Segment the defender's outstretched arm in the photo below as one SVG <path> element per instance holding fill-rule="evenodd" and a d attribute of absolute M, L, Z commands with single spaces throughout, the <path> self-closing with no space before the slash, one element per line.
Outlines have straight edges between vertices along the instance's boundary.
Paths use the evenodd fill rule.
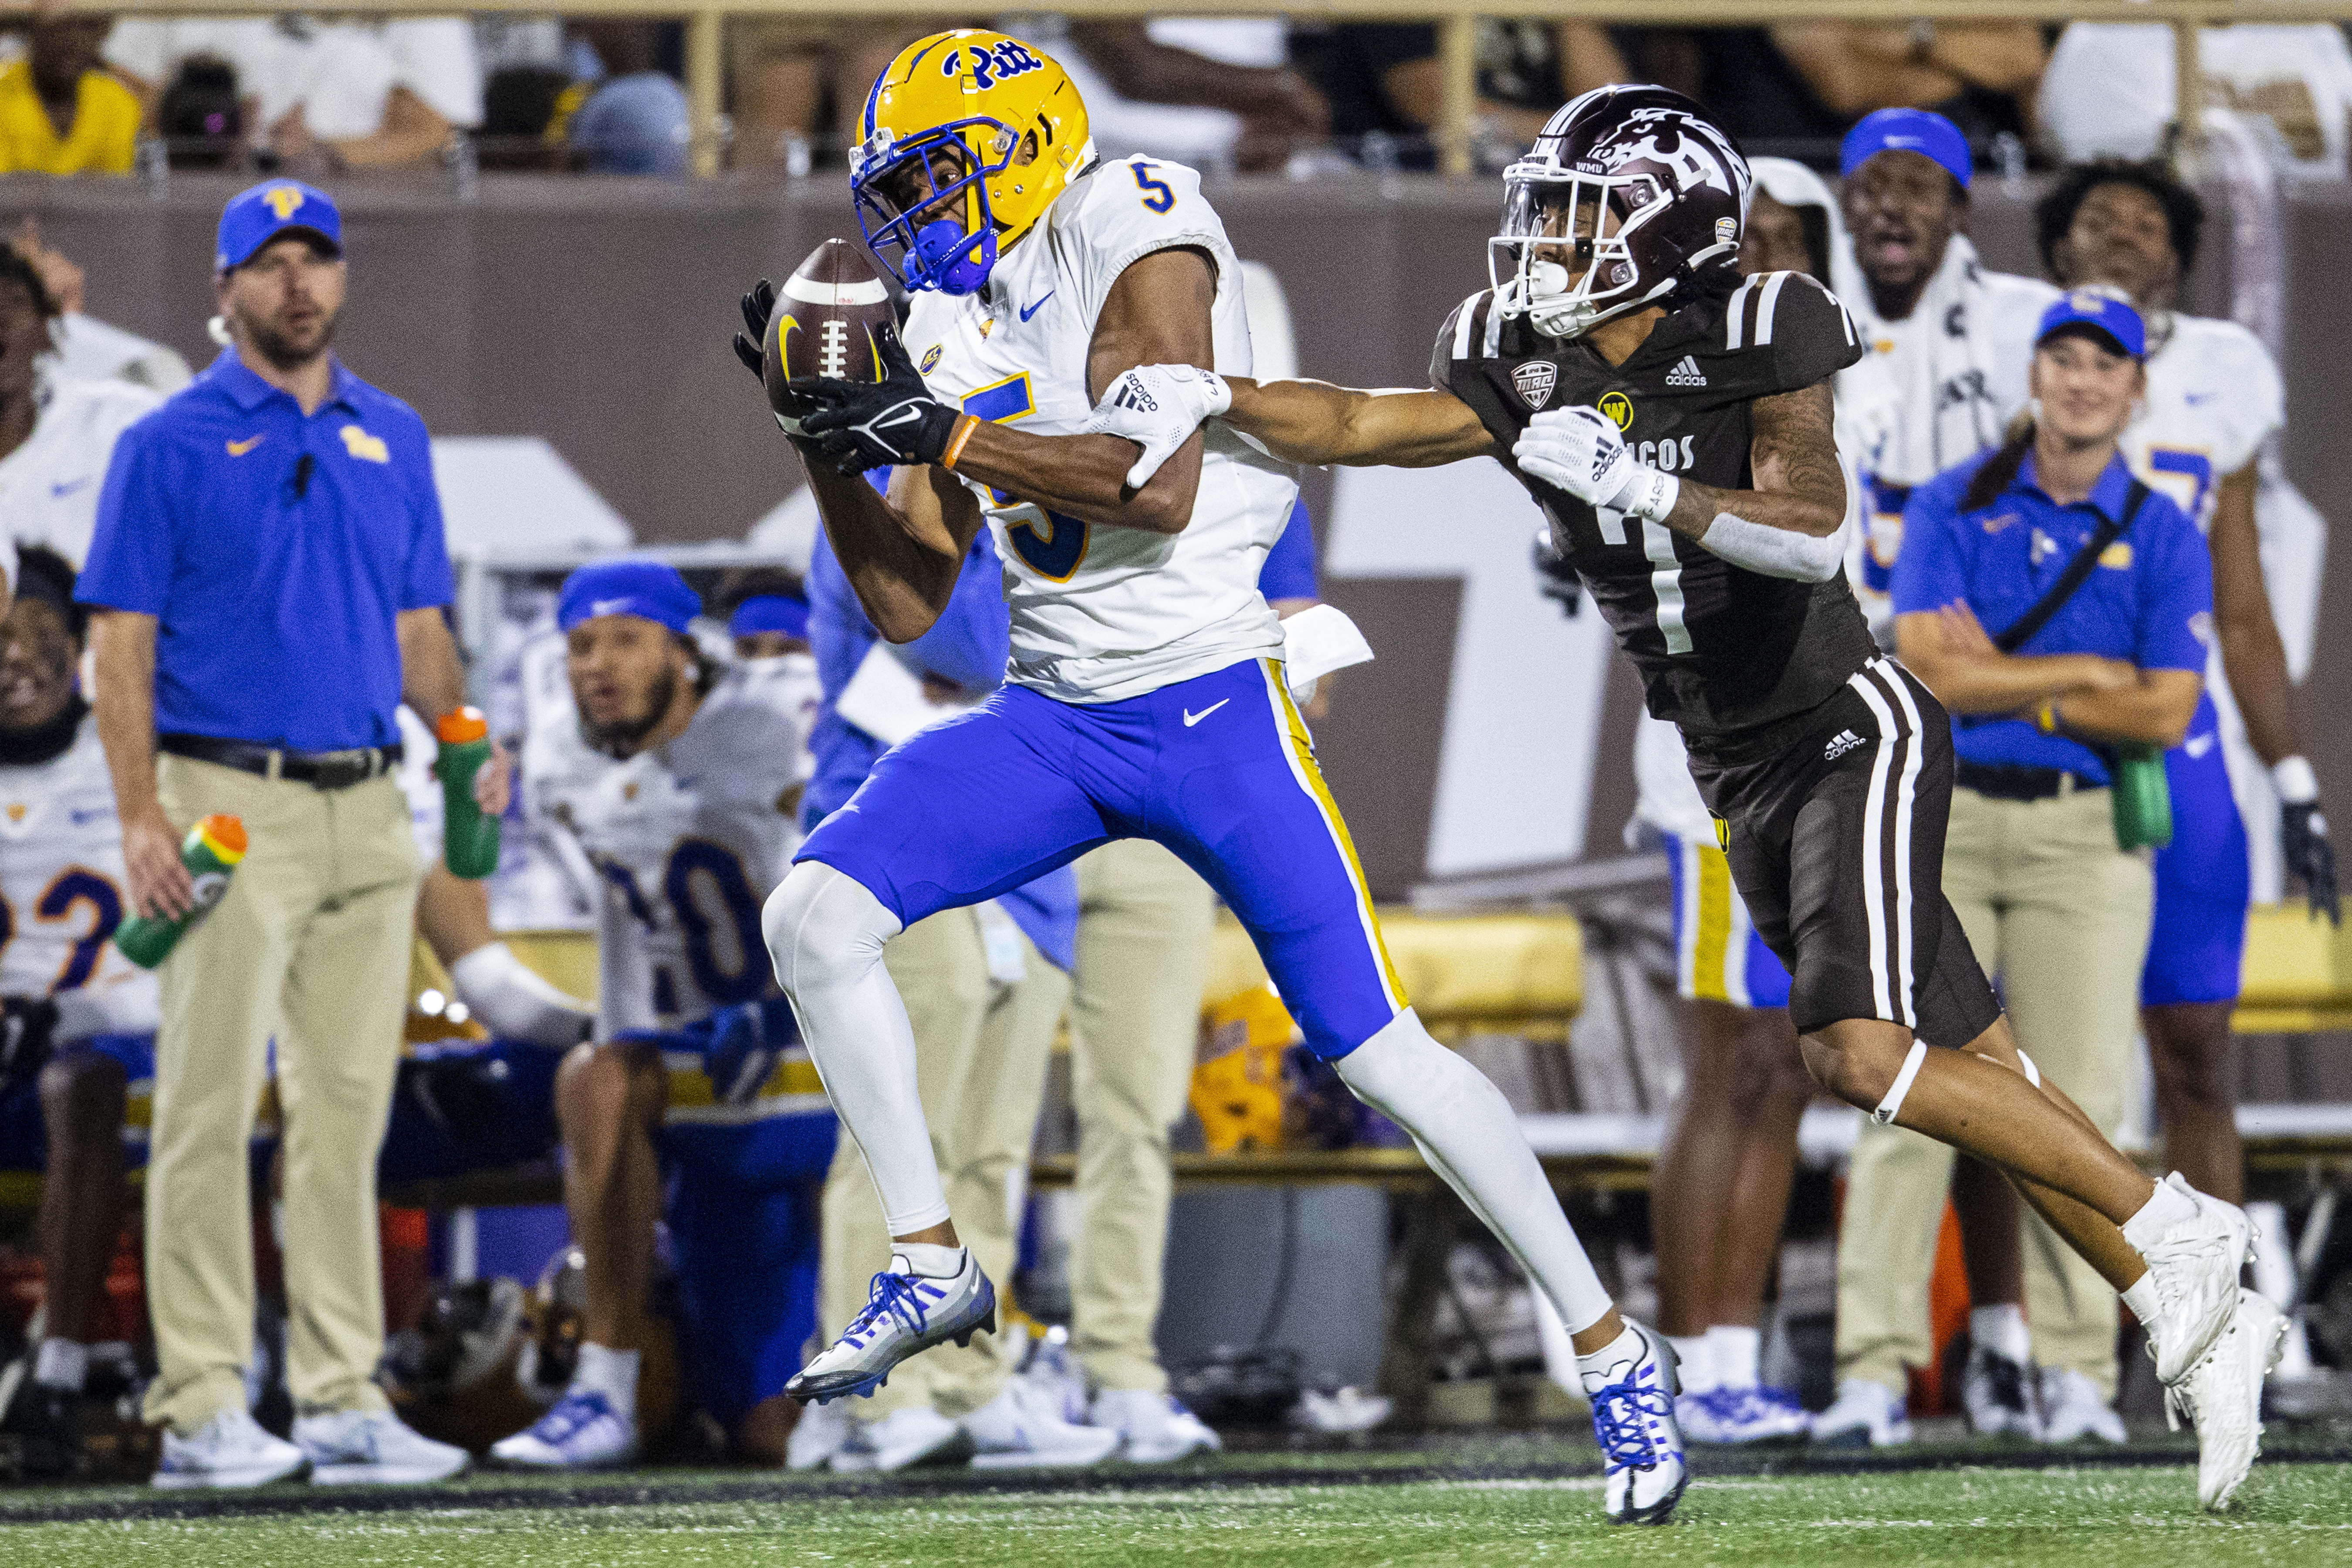
<path fill-rule="evenodd" d="M 1500 458 L 1506 453 L 1469 405 L 1447 391 L 1433 389 L 1358 390 L 1311 380 L 1263 382 L 1228 376 L 1233 406 L 1220 417 L 1232 427 L 1259 441 L 1276 457 L 1293 462 L 1316 465 L 1432 467 L 1483 456 Z"/>

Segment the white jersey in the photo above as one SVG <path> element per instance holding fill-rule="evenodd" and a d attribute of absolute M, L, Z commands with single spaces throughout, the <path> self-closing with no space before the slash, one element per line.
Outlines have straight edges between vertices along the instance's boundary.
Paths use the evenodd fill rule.
<path fill-rule="evenodd" d="M 160 395 L 124 381 L 87 381 L 52 378 L 45 384 L 33 431 L 24 444 L 0 460 L 0 513 L 9 535 L 25 544 L 47 544 L 79 571 L 89 548 L 107 468 L 117 439 L 125 429 L 161 404 Z"/>
<path fill-rule="evenodd" d="M 158 988 L 154 973 L 130 963 L 107 938 L 131 911 L 119 823 L 111 783 L 94 716 L 85 715 L 72 745 L 56 758 L 31 765 L 0 765 L 0 917 L 8 937 L 0 948 L 0 993 L 17 997 L 52 996 L 60 1007 L 59 1037 L 73 1038 L 95 1034 L 152 1032 L 159 1025 Z"/>
<path fill-rule="evenodd" d="M 783 877 L 802 837 L 798 824 L 801 795 L 813 770 L 807 742 L 822 695 L 813 658 L 796 655 L 733 666 L 718 680 L 683 734 L 666 747 L 619 762 L 590 749 L 580 734 L 576 711 L 551 712 L 524 741 L 524 781 L 531 810 L 573 838 L 604 882 L 598 914 L 600 1039 L 626 1029 L 678 1029 L 723 1006 L 774 994 L 772 973 L 760 922 L 763 898 Z"/>
<path fill-rule="evenodd" d="M 2249 330 L 2226 320 L 2175 315 L 2169 334 L 2147 359 L 2147 392 L 2142 409 L 2125 432 L 2122 447 L 2133 472 L 2153 489 L 2168 495 L 2202 531 L 2210 531 L 2219 480 L 2253 460 L 2267 437 L 2284 425 L 2284 385 L 2279 371 L 2261 342 Z"/>
<path fill-rule="evenodd" d="M 1206 451 L 1192 521 L 1177 535 L 1087 525 L 973 485 L 997 543 L 1012 623 L 1009 679 L 1066 702 L 1118 701 L 1283 648 L 1280 624 L 1255 587 L 1260 566 L 1286 522 L 1297 494 L 1296 472 L 1214 421 L 1204 426 Z M 1189 246 L 1207 252 L 1218 268 L 1213 315 L 1215 370 L 1245 376 L 1253 366 L 1240 265 L 1192 169 L 1139 157 L 1103 163 L 1056 199 L 1042 224 L 999 260 L 984 290 L 961 299 L 929 290 L 916 294 L 903 337 L 932 392 L 978 417 L 1050 436 L 1077 433 L 1092 413 L 1086 363 L 1097 321 L 1113 283 L 1129 264 L 1157 250 Z"/>

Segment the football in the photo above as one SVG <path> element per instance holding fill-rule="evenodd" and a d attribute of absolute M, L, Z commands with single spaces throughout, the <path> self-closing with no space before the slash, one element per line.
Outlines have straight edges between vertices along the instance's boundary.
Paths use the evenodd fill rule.
<path fill-rule="evenodd" d="M 869 382 L 882 379 L 876 334 L 896 321 L 888 289 L 858 245 L 835 238 L 825 240 L 804 259 L 782 286 L 763 337 L 764 380 L 771 405 L 780 416 L 795 419 L 814 411 L 814 405 L 787 390 L 791 378 L 823 377 Z"/>

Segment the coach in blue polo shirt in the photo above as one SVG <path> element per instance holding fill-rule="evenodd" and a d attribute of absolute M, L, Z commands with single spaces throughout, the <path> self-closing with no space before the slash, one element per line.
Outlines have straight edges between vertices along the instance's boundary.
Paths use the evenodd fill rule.
<path fill-rule="evenodd" d="M 464 702 L 460 663 L 444 613 L 454 590 L 424 426 L 411 408 L 350 374 L 329 351 L 346 289 L 340 216 L 329 197 L 306 184 L 277 181 L 232 199 L 218 225 L 215 300 L 232 343 L 204 374 L 123 435 L 110 468 L 79 597 L 94 610 L 98 716 L 121 814 L 131 903 L 147 914 L 184 912 L 195 896 L 177 847 L 190 824 L 215 812 L 241 817 L 251 847 L 219 901 L 164 961 L 146 1215 L 147 1281 L 160 1366 L 145 1411 L 166 1427 L 159 1487 L 246 1486 L 309 1470 L 320 1481 L 425 1481 L 461 1470 L 467 1455 L 407 1431 L 372 1381 L 383 1333 L 373 1175 L 400 1047 L 419 858 L 392 769 L 400 753 L 397 704 L 434 719 Z M 255 1307 L 246 1148 L 276 1040 L 276 1080 L 285 1121 L 283 1202 L 289 1380 L 299 1415 L 290 1445 L 261 1430 L 245 1406 Z M 503 809 L 509 766 L 498 753 L 477 784 L 486 809 Z"/>
<path fill-rule="evenodd" d="M 2021 1047 L 2112 1140 L 2123 1118 L 2154 894 L 2149 854 L 2118 847 L 2105 748 L 2120 743 L 2178 745 L 2200 700 L 2212 603 L 2210 558 L 2197 529 L 2168 499 L 2135 480 L 2116 446 L 2146 386 L 2144 323 L 2127 303 L 2107 293 L 2062 295 L 2040 317 L 2030 373 L 2039 418 L 2006 443 L 1919 486 L 1908 502 L 1892 588 L 1901 656 L 1953 714 L 1957 763 L 1942 882 L 1980 963 L 1999 978 Z M 1874 1128 L 1857 1147 L 1846 1205 L 1839 1307 L 1895 1337 L 1912 1327 L 1926 1344 L 1926 1289 L 1953 1156 L 1911 1132 Z M 2035 1217 L 2023 1229 L 2025 1316 L 2042 1377 L 2039 1436 L 2124 1438 L 2114 1409 L 2117 1316 L 2116 1293 Z"/>

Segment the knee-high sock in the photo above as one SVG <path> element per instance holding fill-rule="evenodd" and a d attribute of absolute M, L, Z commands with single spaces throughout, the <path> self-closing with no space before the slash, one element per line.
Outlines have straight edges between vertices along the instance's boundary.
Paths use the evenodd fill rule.
<path fill-rule="evenodd" d="M 885 943 L 903 927 L 864 885 L 830 866 L 805 860 L 796 865 L 763 906 L 763 929 L 780 984 L 792 1002 L 810 1055 L 840 1121 L 863 1152 L 893 1237 L 927 1228 L 950 1217 L 918 1091 L 915 1042 L 904 1005 L 881 959 Z"/>
<path fill-rule="evenodd" d="M 1601 1321 L 1612 1305 L 1501 1092 L 1475 1067 L 1433 1039 L 1410 1009 L 1333 1065 L 1354 1094 L 1408 1131 L 1428 1163 L 1500 1239 L 1549 1297 L 1571 1333 L 1580 1332 Z"/>

